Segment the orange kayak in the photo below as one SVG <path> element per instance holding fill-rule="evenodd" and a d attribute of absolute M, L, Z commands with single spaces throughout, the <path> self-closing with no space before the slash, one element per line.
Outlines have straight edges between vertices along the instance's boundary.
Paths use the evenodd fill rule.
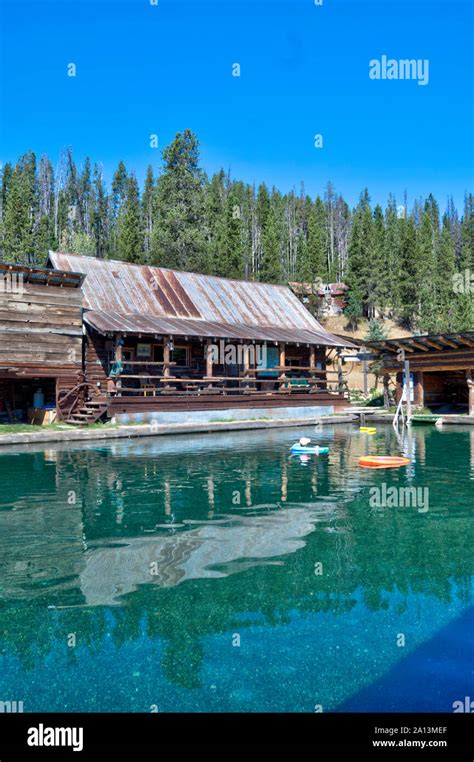
<path fill-rule="evenodd" d="M 408 465 L 411 461 L 407 458 L 399 456 L 364 456 L 359 459 L 359 466 L 367 468 L 393 468 Z"/>

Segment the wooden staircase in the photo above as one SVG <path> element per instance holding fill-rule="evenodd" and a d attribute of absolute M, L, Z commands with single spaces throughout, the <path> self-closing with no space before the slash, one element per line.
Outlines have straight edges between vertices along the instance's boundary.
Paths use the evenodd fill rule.
<path fill-rule="evenodd" d="M 82 406 L 72 411 L 66 420 L 67 423 L 79 425 L 88 425 L 97 422 L 107 410 L 107 403 L 105 398 L 100 398 L 98 399 L 86 401 Z"/>
<path fill-rule="evenodd" d="M 65 391 L 65 395 L 58 399 L 58 415 L 59 419 L 67 423 L 78 425 L 89 425 L 98 421 L 107 411 L 108 407 L 106 396 L 94 394 L 95 388 L 91 386 L 88 382 L 82 382 L 72 389 Z"/>

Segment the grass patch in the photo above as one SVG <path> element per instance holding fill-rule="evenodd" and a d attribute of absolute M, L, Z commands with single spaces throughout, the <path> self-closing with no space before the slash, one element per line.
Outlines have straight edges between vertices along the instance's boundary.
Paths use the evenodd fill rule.
<path fill-rule="evenodd" d="M 73 431 L 82 428 L 89 430 L 92 429 L 117 428 L 116 424 L 96 422 L 87 426 L 82 426 L 61 422 L 41 426 L 39 425 L 21 423 L 13 424 L 0 424 L 0 434 L 19 433 L 37 433 L 43 431 Z"/>
<path fill-rule="evenodd" d="M 273 419 L 270 417 L 257 417 L 255 418 L 242 419 L 228 418 L 214 418 L 209 420 L 208 423 L 218 423 L 216 422 L 229 423 L 234 422 L 243 423 L 251 421 L 262 421 L 267 420 L 269 421 Z M 201 423 L 200 421 L 196 423 Z"/>

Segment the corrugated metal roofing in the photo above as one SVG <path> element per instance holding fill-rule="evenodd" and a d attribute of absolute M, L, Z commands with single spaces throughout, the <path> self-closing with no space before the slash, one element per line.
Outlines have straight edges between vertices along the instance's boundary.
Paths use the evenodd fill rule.
<path fill-rule="evenodd" d="M 187 336 L 199 336 L 222 339 L 236 339 L 298 343 L 307 343 L 334 346 L 348 346 L 347 342 L 325 332 L 310 331 L 305 329 L 290 329 L 271 326 L 251 326 L 243 324 L 230 324 L 180 318 L 164 318 L 137 314 L 125 315 L 118 313 L 96 311 L 92 310 L 85 313 L 84 318 L 85 322 L 103 334 L 116 332 L 120 331 L 124 333 L 165 334 Z"/>
<path fill-rule="evenodd" d="M 310 342 L 335 346 L 351 346 L 350 342 L 342 340 L 327 332 L 306 309 L 288 287 L 222 278 L 208 275 L 198 274 L 63 253 L 50 252 L 50 260 L 55 269 L 78 271 L 86 275 L 83 287 L 85 309 L 93 311 L 86 316 L 87 322 L 103 332 L 111 331 L 165 333 L 290 341 Z"/>
<path fill-rule="evenodd" d="M 425 348 L 425 351 L 433 351 L 444 350 L 449 351 L 456 348 L 463 349 L 467 349 L 473 346 L 474 338 L 474 331 L 464 331 L 456 333 L 415 335 L 407 337 L 391 338 L 375 341 L 366 341 L 365 345 L 382 353 L 388 351 L 397 352 L 401 346 L 409 350 L 416 351 L 417 345 Z"/>
<path fill-rule="evenodd" d="M 80 273 L 76 273 L 72 271 L 63 272 L 57 269 L 54 271 L 50 269 L 22 264 L 12 263 L 0 261 L 0 278 L 4 277 L 13 273 L 21 276 L 23 283 L 27 283 L 52 286 L 61 286 L 76 288 L 80 287 L 83 281 L 85 276 Z"/>

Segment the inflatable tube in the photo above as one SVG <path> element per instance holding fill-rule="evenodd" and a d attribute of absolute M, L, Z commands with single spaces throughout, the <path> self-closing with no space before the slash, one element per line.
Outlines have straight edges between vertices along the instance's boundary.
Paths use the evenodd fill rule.
<path fill-rule="evenodd" d="M 291 447 L 291 454 L 325 454 L 329 453 L 329 447 L 309 446 L 301 446 L 298 442 Z"/>
<path fill-rule="evenodd" d="M 411 462 L 410 459 L 399 456 L 363 456 L 358 460 L 359 466 L 367 468 L 396 468 L 407 465 Z"/>
<path fill-rule="evenodd" d="M 375 427 L 367 427 L 363 426 L 365 427 L 360 427 L 359 431 L 364 432 L 369 434 L 373 434 L 377 431 Z"/>

